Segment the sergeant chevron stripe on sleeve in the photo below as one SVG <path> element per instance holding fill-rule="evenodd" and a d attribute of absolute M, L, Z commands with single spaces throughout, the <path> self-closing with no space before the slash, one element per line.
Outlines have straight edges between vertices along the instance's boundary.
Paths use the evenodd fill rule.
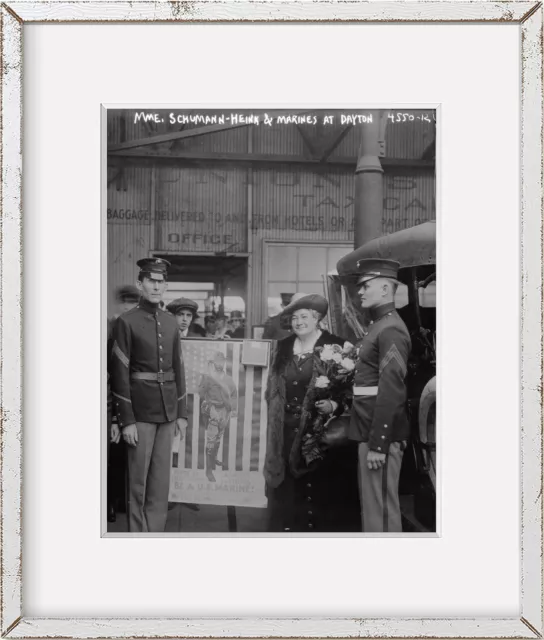
<path fill-rule="evenodd" d="M 392 344 L 389 349 L 385 355 L 382 359 L 379 366 L 379 372 L 381 375 L 383 371 L 391 362 L 396 361 L 400 367 L 404 376 L 406 373 L 407 366 L 396 345 Z"/>
<path fill-rule="evenodd" d="M 116 356 L 117 356 L 124 366 L 128 368 L 129 364 L 129 360 L 128 358 L 123 352 L 116 341 L 115 340 L 113 347 L 113 351 Z"/>

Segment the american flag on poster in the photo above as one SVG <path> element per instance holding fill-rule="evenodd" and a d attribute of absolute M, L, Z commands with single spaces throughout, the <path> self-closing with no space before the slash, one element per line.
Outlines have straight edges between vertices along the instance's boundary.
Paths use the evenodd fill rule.
<path fill-rule="evenodd" d="M 170 492 L 170 502 L 192 502 L 202 504 L 222 504 L 232 506 L 265 506 L 263 469 L 266 444 L 267 419 L 265 393 L 269 367 L 246 366 L 242 364 L 243 342 L 200 340 L 181 340 L 185 371 L 188 414 L 188 426 L 184 440 L 176 439 L 173 447 Z M 206 420 L 201 411 L 201 399 L 199 395 L 199 386 L 203 375 L 209 372 L 209 363 L 217 352 L 221 352 L 225 358 L 224 372 L 232 379 L 236 388 L 237 406 L 236 418 L 232 416 L 223 434 L 217 456 L 219 463 L 214 471 L 215 482 L 210 482 L 206 475 Z"/>

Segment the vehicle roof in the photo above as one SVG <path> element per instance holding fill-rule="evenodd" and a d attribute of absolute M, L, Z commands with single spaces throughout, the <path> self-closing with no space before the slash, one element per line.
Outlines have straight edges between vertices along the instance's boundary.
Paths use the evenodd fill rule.
<path fill-rule="evenodd" d="M 390 259 L 398 261 L 402 268 L 436 264 L 436 224 L 434 220 L 410 228 L 401 230 L 385 236 L 371 240 L 340 259 L 337 264 L 337 271 L 340 276 L 344 275 L 357 274 L 357 260 L 372 258 Z"/>

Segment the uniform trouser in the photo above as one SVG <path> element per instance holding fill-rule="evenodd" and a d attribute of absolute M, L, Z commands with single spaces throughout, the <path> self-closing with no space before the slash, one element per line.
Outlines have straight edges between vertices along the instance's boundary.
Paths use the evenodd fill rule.
<path fill-rule="evenodd" d="M 175 422 L 159 423 L 136 422 L 138 442 L 136 447 L 127 446 L 128 474 L 128 500 L 127 511 L 128 527 L 130 532 L 164 532 L 168 511 L 168 501 L 170 477 L 170 462 L 175 426 Z"/>
<path fill-rule="evenodd" d="M 229 413 L 225 407 L 217 407 L 211 404 L 209 412 L 209 417 L 206 429 L 206 449 L 210 451 L 217 447 L 218 448 L 225 429 L 229 422 Z"/>
<path fill-rule="evenodd" d="M 211 405 L 209 412 L 209 416 L 206 428 L 206 440 L 207 468 L 211 470 L 215 469 L 216 458 L 224 432 L 229 422 L 229 413 L 225 407 L 218 407 Z"/>
<path fill-rule="evenodd" d="M 377 470 L 368 468 L 367 461 L 367 456 L 369 449 L 368 443 L 362 442 L 358 444 L 359 466 L 359 489 L 361 510 L 362 532 L 402 532 L 402 527 L 398 488 L 403 452 L 400 442 L 391 443 L 384 466 Z"/>

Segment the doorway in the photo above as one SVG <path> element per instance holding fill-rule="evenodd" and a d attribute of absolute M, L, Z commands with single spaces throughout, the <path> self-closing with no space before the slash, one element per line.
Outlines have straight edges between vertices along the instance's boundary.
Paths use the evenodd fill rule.
<path fill-rule="evenodd" d="M 162 254 L 158 253 L 153 256 L 162 258 L 170 262 L 168 289 L 164 299 L 166 304 L 173 299 L 180 297 L 187 297 L 198 303 L 201 319 L 208 315 L 224 315 L 228 317 L 235 311 L 240 311 L 245 318 L 247 305 L 247 279 L 248 261 L 247 257 L 223 256 L 212 255 L 208 256 L 185 254 Z"/>

